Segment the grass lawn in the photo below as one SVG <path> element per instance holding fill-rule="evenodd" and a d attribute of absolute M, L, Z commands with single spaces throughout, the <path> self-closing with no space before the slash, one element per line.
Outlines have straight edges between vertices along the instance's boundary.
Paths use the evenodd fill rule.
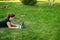
<path fill-rule="evenodd" d="M 9 12 L 13 12 L 16 16 L 15 17 L 15 21 L 14 19 L 13 23 L 19 23 L 20 24 L 23 20 L 25 23 L 26 28 L 19 30 L 21 29 L 12 29 L 4 28 L 0 28 L 0 40 L 60 40 L 60 4 L 56 4 L 52 7 L 49 7 L 46 3 L 44 4 L 38 4 L 35 6 L 27 6 L 23 5 L 20 3 L 6 3 L 0 2 L 0 20 L 3 20 Z M 8 8 L 3 8 L 4 5 L 8 5 Z"/>

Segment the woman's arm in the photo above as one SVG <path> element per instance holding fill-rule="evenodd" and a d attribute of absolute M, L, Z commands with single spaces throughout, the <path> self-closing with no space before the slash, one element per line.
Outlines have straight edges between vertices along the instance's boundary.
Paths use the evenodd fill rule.
<path fill-rule="evenodd" d="M 16 27 L 12 27 L 11 23 L 9 22 L 7 22 L 8 29 L 9 28 L 18 28 Z"/>

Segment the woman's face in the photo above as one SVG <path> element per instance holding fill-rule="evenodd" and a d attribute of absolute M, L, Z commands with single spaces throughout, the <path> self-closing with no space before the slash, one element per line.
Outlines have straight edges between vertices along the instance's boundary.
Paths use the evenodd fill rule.
<path fill-rule="evenodd" d="M 10 17 L 10 21 L 14 20 L 14 17 Z"/>

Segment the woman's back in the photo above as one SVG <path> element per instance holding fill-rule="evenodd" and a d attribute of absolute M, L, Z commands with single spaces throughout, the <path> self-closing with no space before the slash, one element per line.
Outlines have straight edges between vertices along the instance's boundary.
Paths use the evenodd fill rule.
<path fill-rule="evenodd" d="M 7 27 L 9 26 L 7 26 L 7 22 L 10 22 L 10 20 L 8 19 L 4 19 L 6 20 L 0 21 L 0 28 Z"/>

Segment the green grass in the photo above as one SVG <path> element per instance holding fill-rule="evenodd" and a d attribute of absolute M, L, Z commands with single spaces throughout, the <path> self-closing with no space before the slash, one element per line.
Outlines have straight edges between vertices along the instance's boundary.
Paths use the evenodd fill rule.
<path fill-rule="evenodd" d="M 15 17 L 15 21 L 14 19 L 13 23 L 20 23 L 24 21 L 25 23 L 26 28 L 22 29 L 23 30 L 17 29 L 12 29 L 4 28 L 0 28 L 0 40 L 60 40 L 60 4 L 56 4 L 52 7 L 50 7 L 46 4 L 38 4 L 35 6 L 27 6 L 23 5 L 20 3 L 2 3 L 1 1 L 0 6 L 0 20 L 6 19 L 5 18 L 8 13 L 13 12 L 16 16 Z M 4 5 L 8 5 L 8 8 L 3 8 Z"/>

